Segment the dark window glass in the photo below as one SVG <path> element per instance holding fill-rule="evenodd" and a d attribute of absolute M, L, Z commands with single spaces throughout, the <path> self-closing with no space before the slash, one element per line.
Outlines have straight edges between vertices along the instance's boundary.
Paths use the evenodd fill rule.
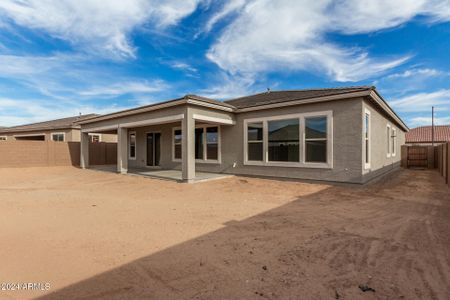
<path fill-rule="evenodd" d="M 263 122 L 258 123 L 249 123 L 247 126 L 248 151 L 247 156 L 248 161 L 263 161 Z"/>
<path fill-rule="evenodd" d="M 387 152 L 389 155 L 390 151 L 390 138 L 391 140 L 390 133 L 390 129 L 391 128 L 387 127 Z"/>
<path fill-rule="evenodd" d="M 321 138 L 326 139 L 327 137 L 327 118 L 325 117 L 315 117 L 311 118 L 305 118 L 305 138 L 308 139 L 319 139 Z"/>
<path fill-rule="evenodd" d="M 52 140 L 58 142 L 63 142 L 64 140 L 64 134 L 53 134 L 52 136 Z"/>
<path fill-rule="evenodd" d="M 286 120 L 270 121 L 268 123 L 268 156 L 269 154 L 268 161 L 275 161 L 299 162 L 299 119 L 290 119 Z"/>
<path fill-rule="evenodd" d="M 207 159 L 210 160 L 218 160 L 218 144 L 207 144 Z"/>
<path fill-rule="evenodd" d="M 135 158 L 136 156 L 136 134 L 132 133 L 134 134 L 130 134 L 129 139 L 129 148 L 130 158 Z"/>
<path fill-rule="evenodd" d="M 263 137 L 263 123 L 249 123 L 248 126 L 248 141 L 262 141 Z"/>
<path fill-rule="evenodd" d="M 181 144 L 176 144 L 174 148 L 175 148 L 174 151 L 175 151 L 174 154 L 175 159 L 181 159 L 182 154 L 181 151 L 182 153 L 182 148 Z"/>
<path fill-rule="evenodd" d="M 305 161 L 315 163 L 327 163 L 327 117 L 323 116 L 321 117 L 311 117 L 305 118 Z"/>
<path fill-rule="evenodd" d="M 218 132 L 218 127 L 210 127 L 206 129 L 206 133 L 207 151 L 207 159 L 210 160 L 218 160 L 218 139 L 219 141 Z"/>
<path fill-rule="evenodd" d="M 180 130 L 175 130 L 174 133 L 174 142 L 177 143 L 181 143 L 182 141 L 182 131 Z"/>
<path fill-rule="evenodd" d="M 207 129 L 207 143 L 218 143 L 218 127 L 210 127 L 208 128 Z"/>
<path fill-rule="evenodd" d="M 259 142 L 255 143 L 248 143 L 248 160 L 251 161 L 262 161 L 263 159 L 263 144 L 262 142 Z"/>
<path fill-rule="evenodd" d="M 369 163 L 369 141 L 367 138 L 365 141 L 365 162 L 368 163 Z"/>
<path fill-rule="evenodd" d="M 181 155 L 182 149 L 182 132 L 179 128 L 178 130 L 174 130 L 174 158 L 177 159 L 181 159 L 182 153 Z"/>
<path fill-rule="evenodd" d="M 306 148 L 306 160 L 307 162 L 311 162 L 326 163 L 327 161 L 327 141 L 325 140 L 321 140 L 319 141 L 307 141 L 305 142 Z"/>
<path fill-rule="evenodd" d="M 203 159 L 203 128 L 196 128 L 195 131 L 195 158 L 198 159 Z"/>

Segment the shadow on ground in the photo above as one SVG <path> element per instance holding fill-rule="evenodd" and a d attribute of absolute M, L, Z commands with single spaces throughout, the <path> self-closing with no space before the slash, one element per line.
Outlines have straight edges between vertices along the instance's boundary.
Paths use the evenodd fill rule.
<path fill-rule="evenodd" d="M 363 187 L 335 186 L 242 221 L 228 222 L 224 228 L 143 258 L 54 292 L 38 299 L 289 299 L 358 299 L 364 295 L 364 299 L 389 299 L 402 297 L 406 299 L 445 299 L 450 293 L 450 225 L 450 194 L 435 171 L 402 171 L 392 174 L 380 182 Z M 376 290 L 364 293 L 357 287 L 362 283 Z"/>

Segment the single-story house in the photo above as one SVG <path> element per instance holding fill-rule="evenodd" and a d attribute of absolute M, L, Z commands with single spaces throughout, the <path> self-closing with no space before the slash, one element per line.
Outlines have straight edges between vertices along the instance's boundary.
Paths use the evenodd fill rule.
<path fill-rule="evenodd" d="M 424 126 L 415 128 L 406 133 L 406 145 L 431 145 L 433 141 L 432 134 L 433 131 L 432 126 Z M 438 125 L 434 127 L 434 144 L 440 144 L 450 142 L 450 125 Z"/>
<path fill-rule="evenodd" d="M 11 127 L 0 128 L 0 141 L 14 140 L 41 141 L 49 140 L 67 142 L 80 142 L 80 125 L 75 122 L 89 119 L 98 116 L 97 114 L 88 114 L 78 116 L 54 120 Z M 89 135 L 92 142 L 116 142 L 118 137 L 114 134 L 108 134 L 94 133 Z"/>
<path fill-rule="evenodd" d="M 139 168 L 181 170 L 182 179 L 187 182 L 195 181 L 196 171 L 231 174 L 278 177 L 356 183 L 364 183 L 400 166 L 400 148 L 405 142 L 405 133 L 410 130 L 374 88 L 370 86 L 357 87 L 284 91 L 271 91 L 226 101 L 219 101 L 195 95 L 187 95 L 181 98 L 100 116 L 77 122 L 81 125 L 81 166 L 86 169 L 89 165 L 88 142 L 91 133 L 118 133 L 118 155 L 117 172 L 127 173 L 129 169 Z"/>

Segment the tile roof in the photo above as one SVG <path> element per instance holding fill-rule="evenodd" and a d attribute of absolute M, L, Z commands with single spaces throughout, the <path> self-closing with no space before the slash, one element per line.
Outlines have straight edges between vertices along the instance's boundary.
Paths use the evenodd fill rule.
<path fill-rule="evenodd" d="M 422 126 L 424 127 L 419 127 L 411 129 L 406 134 L 406 143 L 432 143 L 432 126 Z M 450 125 L 442 125 L 440 126 L 435 126 L 435 142 L 450 142 Z"/>
<path fill-rule="evenodd" d="M 263 105 L 280 103 L 285 102 L 299 100 L 303 100 L 321 97 L 339 95 L 349 93 L 365 91 L 370 91 L 376 88 L 370 86 L 357 86 L 353 87 L 334 88 L 318 89 L 297 90 L 287 91 L 271 91 L 224 101 L 226 103 L 240 109 L 259 106 Z"/>
<path fill-rule="evenodd" d="M 3 128 L 0 129 L 0 133 L 4 133 L 23 132 L 41 130 L 57 129 L 76 128 L 80 127 L 73 123 L 82 120 L 86 120 L 98 116 L 97 114 L 86 114 L 88 115 L 83 115 L 53 120 L 23 125 L 11 127 Z"/>

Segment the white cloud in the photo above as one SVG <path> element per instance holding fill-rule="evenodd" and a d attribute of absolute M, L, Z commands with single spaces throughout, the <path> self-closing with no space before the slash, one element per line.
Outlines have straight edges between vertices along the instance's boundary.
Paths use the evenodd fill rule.
<path fill-rule="evenodd" d="M 125 109 L 130 108 L 130 107 L 112 104 L 100 107 L 93 105 L 78 102 L 66 103 L 59 102 L 43 99 L 18 99 L 0 98 L 0 126 L 13 126 L 61 118 L 75 116 L 80 113 L 84 114 L 95 113 L 103 114 Z"/>
<path fill-rule="evenodd" d="M 254 83 L 254 79 L 250 77 L 238 76 L 229 76 L 223 73 L 216 77 L 218 78 L 213 79 L 214 82 L 210 82 L 210 87 L 197 91 L 200 95 L 214 99 L 227 99 L 239 97 L 246 95 L 255 91 Z"/>
<path fill-rule="evenodd" d="M 94 87 L 84 90 L 77 92 L 80 96 L 99 97 L 114 97 L 122 95 L 131 94 L 142 94 L 153 93 L 162 91 L 168 87 L 168 86 L 165 82 L 160 80 L 157 80 L 153 82 L 143 81 L 145 82 L 136 81 L 138 82 L 124 82 L 116 83 L 111 85 Z"/>
<path fill-rule="evenodd" d="M 153 0 L 113 0 L 109 1 L 99 0 L 1 0 L 0 5 L 0 24 L 10 20 L 21 26 L 45 31 L 54 37 L 69 41 L 73 44 L 101 53 L 105 52 L 127 57 L 134 56 L 134 47 L 130 41 L 128 35 L 132 30 L 141 25 L 150 23 L 156 27 L 162 28 L 175 24 L 193 12 L 201 0 L 186 0 L 182 1 L 170 0 L 163 1 Z"/>
<path fill-rule="evenodd" d="M 429 126 L 432 124 L 432 120 L 431 116 L 429 117 L 416 117 L 410 118 L 408 124 L 412 127 L 425 126 Z M 439 118 L 441 117 L 435 117 L 434 120 L 435 125 L 449 125 L 450 123 L 450 116 L 446 117 Z"/>
<path fill-rule="evenodd" d="M 76 98 L 80 100 L 94 98 L 111 98 L 123 95 L 136 94 L 140 95 L 157 93 L 168 89 L 168 84 L 161 79 L 145 80 L 123 76 L 110 70 L 106 70 L 100 65 L 92 64 L 92 60 L 90 56 L 72 55 L 30 56 L 0 55 L 0 65 L 3 66 L 0 70 L 0 78 L 6 78 L 14 81 L 34 90 L 43 95 L 62 100 Z"/>
<path fill-rule="evenodd" d="M 435 77 L 444 75 L 448 75 L 448 73 L 447 72 L 443 72 L 435 69 L 423 68 L 420 68 L 416 69 L 412 69 L 404 71 L 405 72 L 391 74 L 386 77 L 388 79 L 393 79 L 417 77 L 424 78 Z"/>
<path fill-rule="evenodd" d="M 366 50 L 357 47 L 349 48 L 327 41 L 326 36 L 329 32 L 345 34 L 366 33 L 394 27 L 403 24 L 418 15 L 424 15 L 434 21 L 447 20 L 450 16 L 450 9 L 444 7 L 450 1 L 401 0 L 397 1 L 345 0 L 334 1 L 330 0 L 281 0 L 277 1 L 259 0 L 248 0 L 244 8 L 239 8 L 238 17 L 227 26 L 221 36 L 209 50 L 207 57 L 221 68 L 233 74 L 253 74 L 281 70 L 303 70 L 326 74 L 335 81 L 357 81 L 369 78 L 396 67 L 408 60 L 409 56 L 375 58 L 370 56 Z M 225 9 L 213 16 L 207 26 L 206 30 L 231 11 Z"/>
<path fill-rule="evenodd" d="M 197 73 L 199 71 L 196 68 L 186 63 L 182 62 L 179 62 L 178 61 L 170 63 L 170 65 L 172 68 L 186 71 L 193 73 Z"/>
<path fill-rule="evenodd" d="M 246 0 L 228 0 L 230 1 L 226 1 L 222 8 L 212 15 L 209 19 L 205 26 L 204 31 L 206 33 L 212 30 L 213 27 L 220 21 L 224 18 L 236 11 L 242 9 L 246 3 Z"/>
<path fill-rule="evenodd" d="M 446 89 L 441 90 L 429 93 L 420 93 L 409 95 L 393 101 L 390 101 L 390 105 L 395 109 L 401 112 L 431 112 L 431 107 L 435 106 L 437 111 L 441 111 L 449 113 L 450 107 L 450 90 Z"/>

